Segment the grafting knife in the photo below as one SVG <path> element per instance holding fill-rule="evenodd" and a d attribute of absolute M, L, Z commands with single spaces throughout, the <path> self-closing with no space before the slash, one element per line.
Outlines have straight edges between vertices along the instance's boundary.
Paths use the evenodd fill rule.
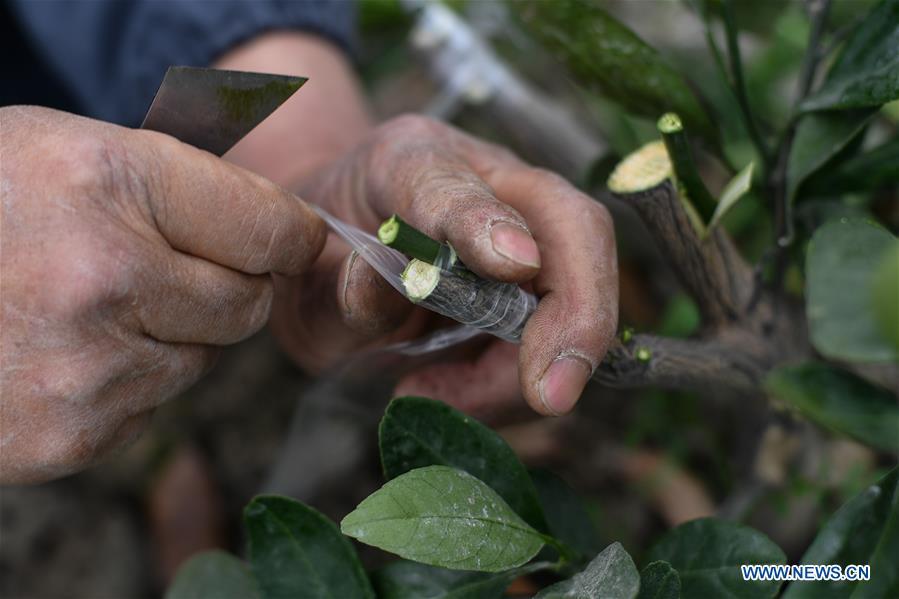
<path fill-rule="evenodd" d="M 302 77 L 179 66 L 169 67 L 140 128 L 166 133 L 188 144 L 221 156 L 273 112 L 299 89 L 308 80 Z"/>

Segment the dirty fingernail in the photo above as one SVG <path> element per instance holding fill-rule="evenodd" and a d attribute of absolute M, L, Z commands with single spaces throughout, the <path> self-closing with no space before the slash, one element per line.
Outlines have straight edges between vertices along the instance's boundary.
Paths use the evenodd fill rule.
<path fill-rule="evenodd" d="M 584 360 L 571 356 L 564 356 L 556 359 L 548 368 L 541 379 L 539 385 L 540 399 L 546 409 L 554 415 L 560 415 L 571 411 L 578 399 L 591 374 L 591 368 Z"/>
<path fill-rule="evenodd" d="M 540 266 L 540 256 L 536 243 L 527 231 L 516 225 L 504 222 L 499 222 L 492 225 L 491 230 L 491 239 L 495 251 L 507 258 L 517 263 L 535 268 Z"/>
<path fill-rule="evenodd" d="M 349 317 L 352 313 L 352 309 L 349 303 L 349 290 L 351 282 L 352 273 L 358 257 L 358 254 L 354 249 L 348 256 L 345 262 L 346 266 L 344 270 L 340 296 L 340 306 L 344 315 Z"/>

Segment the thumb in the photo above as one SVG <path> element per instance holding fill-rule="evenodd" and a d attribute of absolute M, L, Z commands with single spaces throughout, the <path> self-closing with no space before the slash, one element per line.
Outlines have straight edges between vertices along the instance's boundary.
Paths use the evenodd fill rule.
<path fill-rule="evenodd" d="M 166 135 L 150 131 L 135 131 L 143 139 L 155 176 L 147 179 L 149 207 L 157 228 L 174 249 L 250 274 L 275 273 L 289 275 L 300 274 L 315 260 L 324 246 L 327 231 L 324 222 L 301 200 L 270 181 Z"/>

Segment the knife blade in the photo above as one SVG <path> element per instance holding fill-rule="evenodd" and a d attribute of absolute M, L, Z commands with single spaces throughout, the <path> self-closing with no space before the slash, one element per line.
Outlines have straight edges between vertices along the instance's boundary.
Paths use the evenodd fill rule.
<path fill-rule="evenodd" d="M 182 66 L 169 67 L 140 128 L 169 134 L 181 141 L 221 156 L 273 112 L 306 82 L 307 78 L 290 76 Z"/>

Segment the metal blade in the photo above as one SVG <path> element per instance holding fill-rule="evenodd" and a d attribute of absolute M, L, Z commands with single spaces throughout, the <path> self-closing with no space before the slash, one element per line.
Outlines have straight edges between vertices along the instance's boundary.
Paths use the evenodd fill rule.
<path fill-rule="evenodd" d="M 278 75 L 178 66 L 169 68 L 140 128 L 163 132 L 189 144 L 221 156 L 283 103 L 306 82 L 307 78 Z"/>

